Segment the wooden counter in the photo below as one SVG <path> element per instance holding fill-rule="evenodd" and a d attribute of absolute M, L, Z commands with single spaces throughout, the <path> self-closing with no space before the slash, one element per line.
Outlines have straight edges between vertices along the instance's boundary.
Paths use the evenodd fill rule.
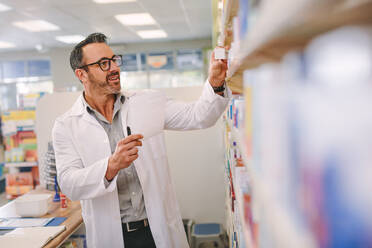
<path fill-rule="evenodd" d="M 67 209 L 60 209 L 60 202 L 51 202 L 49 206 L 48 213 L 42 217 L 50 218 L 51 217 L 64 217 L 68 218 L 60 225 L 64 225 L 66 228 L 65 230 L 49 242 L 43 247 L 49 248 L 53 248 L 58 247 L 64 243 L 81 225 L 83 221 L 81 213 L 81 209 L 80 202 L 78 201 L 73 202 L 68 199 L 67 202 Z M 15 217 L 17 216 L 15 212 L 14 202 L 12 201 L 0 208 L 0 217 Z M 38 188 L 28 193 L 28 194 L 43 193 L 51 194 L 53 197 L 55 193 L 42 188 Z"/>

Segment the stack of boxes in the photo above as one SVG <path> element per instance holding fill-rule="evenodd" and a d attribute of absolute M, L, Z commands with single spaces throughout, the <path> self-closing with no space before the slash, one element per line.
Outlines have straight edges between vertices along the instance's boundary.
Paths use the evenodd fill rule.
<path fill-rule="evenodd" d="M 2 114 L 2 131 L 5 145 L 4 160 L 7 167 L 9 167 L 10 173 L 6 175 L 6 193 L 8 199 L 12 199 L 29 191 L 36 185 L 38 184 L 39 178 L 37 163 L 37 146 L 36 135 L 34 130 L 35 124 L 35 110 L 15 110 L 13 111 L 7 111 Z M 19 167 L 20 163 L 24 162 L 31 162 L 30 167 Z"/>
<path fill-rule="evenodd" d="M 36 135 L 34 131 L 35 121 L 35 110 L 16 110 L 14 111 L 8 111 L 4 112 L 2 116 L 3 124 L 2 129 L 5 141 L 5 163 L 30 162 L 37 162 L 37 148 Z"/>

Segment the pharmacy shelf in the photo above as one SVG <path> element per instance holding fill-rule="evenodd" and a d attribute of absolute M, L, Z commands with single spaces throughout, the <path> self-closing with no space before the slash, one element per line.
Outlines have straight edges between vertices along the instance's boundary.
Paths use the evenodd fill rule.
<path fill-rule="evenodd" d="M 225 3 L 224 9 L 224 13 L 222 21 L 224 28 L 231 26 L 232 22 L 232 18 L 237 15 L 237 13 L 239 9 L 239 0 L 226 0 Z"/>
<path fill-rule="evenodd" d="M 235 177 L 235 168 L 232 168 L 232 164 L 231 166 L 232 170 L 231 175 L 232 175 L 232 179 L 235 195 L 235 197 L 239 213 L 239 218 L 243 228 L 245 244 L 245 247 L 250 248 L 254 247 L 253 244 L 251 234 L 252 233 L 250 228 L 247 224 L 244 217 L 244 205 L 243 194 L 241 191 L 240 187 L 237 183 L 237 179 Z M 240 137 L 236 128 L 234 128 L 231 121 L 230 120 L 226 120 L 230 130 L 232 134 L 232 138 L 237 141 L 237 145 L 240 151 L 241 150 L 243 149 Z M 239 136 L 239 141 L 238 139 Z M 231 212 L 231 207 L 230 210 Z"/>
<path fill-rule="evenodd" d="M 20 167 L 33 167 L 38 165 L 38 163 L 36 162 L 14 162 L 12 163 L 4 163 L 4 166 L 9 168 Z"/>
<path fill-rule="evenodd" d="M 338 1 L 326 0 L 278 0 L 274 1 L 263 1 L 260 7 L 258 18 L 245 38 L 240 41 L 240 45 L 234 53 L 234 58 L 231 62 L 227 75 L 227 81 L 230 88 L 237 92 L 242 93 L 242 75 L 244 70 L 256 67 L 262 64 L 270 62 L 278 62 L 287 52 L 295 50 L 302 50 L 310 40 L 319 35 L 328 31 L 345 25 L 366 24 L 372 23 L 372 0 L 342 0 Z"/>
<path fill-rule="evenodd" d="M 288 209 L 283 208 L 278 205 L 275 197 L 268 187 L 269 182 L 265 182 L 263 178 L 259 176 L 253 168 L 252 170 L 252 159 L 247 156 L 246 151 L 246 145 L 243 139 L 243 131 L 238 129 L 233 126 L 231 120 L 227 120 L 227 125 L 230 127 L 232 139 L 236 141 L 241 153 L 243 161 L 247 171 L 252 187 L 252 201 L 257 201 L 258 205 L 263 207 L 266 209 L 265 214 L 266 214 L 265 219 L 270 221 L 270 225 L 271 233 L 275 234 L 275 239 L 277 247 L 292 247 L 313 248 L 317 247 L 310 233 L 298 227 Z M 238 195 L 236 191 L 236 197 Z"/>
<path fill-rule="evenodd" d="M 234 223 L 232 210 L 230 194 L 229 193 L 229 186 L 227 181 L 226 183 L 225 192 L 225 206 L 226 220 L 225 225 L 226 223 L 226 230 L 228 231 L 228 235 L 230 236 L 231 239 L 231 232 L 233 229 Z M 228 180 L 230 180 L 226 178 L 226 181 Z"/>
<path fill-rule="evenodd" d="M 232 26 L 232 18 L 236 16 L 239 9 L 239 0 L 226 0 L 225 3 L 224 10 L 222 18 L 221 28 L 223 29 L 222 33 L 222 37 L 225 45 L 230 45 L 232 38 L 229 32 Z"/>
<path fill-rule="evenodd" d="M 232 173 L 233 182 L 233 186 L 235 191 L 235 198 L 238 206 L 239 212 L 240 221 L 242 225 L 244 233 L 245 247 L 249 248 L 253 248 L 254 247 L 253 244 L 251 234 L 252 233 L 250 228 L 247 224 L 244 217 L 244 205 L 243 194 L 239 186 L 236 182 L 237 180 L 235 177 L 234 173 Z"/>

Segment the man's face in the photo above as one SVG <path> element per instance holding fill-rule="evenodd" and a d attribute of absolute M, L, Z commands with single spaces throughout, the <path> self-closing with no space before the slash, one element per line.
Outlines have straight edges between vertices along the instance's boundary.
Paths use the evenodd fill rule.
<path fill-rule="evenodd" d="M 120 68 L 111 60 L 111 65 L 109 70 L 103 71 L 98 64 L 91 65 L 87 67 L 88 80 L 85 86 L 98 92 L 104 94 L 116 94 L 120 93 L 121 88 L 120 81 Z M 83 47 L 83 63 L 84 65 L 96 62 L 103 58 L 112 58 L 114 54 L 111 48 L 107 44 L 103 43 L 92 43 Z"/>

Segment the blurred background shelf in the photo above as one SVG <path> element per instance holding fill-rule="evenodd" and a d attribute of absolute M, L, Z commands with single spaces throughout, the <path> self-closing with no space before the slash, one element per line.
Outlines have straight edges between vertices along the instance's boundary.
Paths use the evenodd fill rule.
<path fill-rule="evenodd" d="M 270 191 L 268 185 L 271 183 L 264 180 L 252 167 L 252 161 L 246 153 L 247 149 L 243 137 L 244 132 L 233 126 L 231 121 L 227 119 L 227 124 L 231 131 L 232 140 L 236 141 L 239 150 L 251 184 L 252 186 L 252 191 L 253 201 L 257 204 L 259 209 L 263 209 L 260 212 L 260 219 L 264 219 L 270 221 L 270 233 L 274 234 L 277 247 L 293 247 L 312 248 L 316 247 L 315 243 L 310 233 L 299 225 L 294 217 L 288 210 L 288 208 L 284 208 L 277 204 L 276 196 Z M 251 232 L 250 228 L 245 224 L 244 217 L 244 212 L 242 196 L 243 195 L 240 191 L 240 187 L 236 183 L 236 179 L 233 179 L 235 194 L 239 209 L 243 225 L 243 229 L 245 236 L 246 247 L 254 247 L 249 233 Z"/>
<path fill-rule="evenodd" d="M 240 223 L 242 223 L 244 238 L 245 243 L 245 247 L 249 248 L 253 248 L 254 246 L 253 244 L 251 235 L 252 231 L 245 221 L 244 211 L 243 194 L 239 186 L 236 182 L 237 178 L 236 179 L 234 175 L 232 176 L 233 180 L 232 179 L 233 183 L 235 192 L 236 202 L 238 206 L 239 215 L 240 221 Z"/>
<path fill-rule="evenodd" d="M 4 163 L 4 166 L 9 168 L 16 167 L 31 167 L 38 166 L 38 163 L 36 162 L 15 162 L 13 163 Z"/>
<path fill-rule="evenodd" d="M 225 28 L 231 25 L 232 19 L 233 17 L 237 15 L 239 8 L 239 1 L 237 0 L 226 0 L 225 3 L 223 16 L 223 20 L 224 28 Z"/>
<path fill-rule="evenodd" d="M 239 1 L 237 0 L 225 0 L 225 5 L 223 9 L 224 11 L 222 14 L 222 27 L 221 25 L 222 31 L 222 35 L 221 39 L 225 45 L 229 45 L 231 43 L 232 39 L 231 35 L 227 32 L 225 33 L 223 30 L 227 30 L 231 29 L 233 17 L 237 15 L 239 8 Z"/>
<path fill-rule="evenodd" d="M 292 50 L 299 50 L 304 48 L 312 38 L 328 31 L 345 25 L 368 24 L 372 23 L 372 0 L 366 0 L 343 1 L 301 0 L 293 1 L 287 0 L 271 1 L 263 2 L 257 19 L 245 38 L 241 40 L 239 49 L 230 65 L 227 77 L 227 81 L 230 88 L 239 93 L 242 93 L 242 72 L 247 69 L 256 67 L 264 63 L 273 62 L 277 62 L 288 52 Z M 234 11 L 232 7 L 230 11 Z M 236 12 L 233 12 L 229 17 Z"/>

